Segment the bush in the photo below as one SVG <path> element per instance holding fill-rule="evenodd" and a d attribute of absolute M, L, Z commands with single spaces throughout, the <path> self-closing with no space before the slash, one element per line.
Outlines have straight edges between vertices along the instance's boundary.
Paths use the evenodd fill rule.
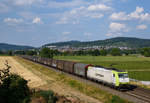
<path fill-rule="evenodd" d="M 47 103 L 56 103 L 57 99 L 57 98 L 54 94 L 54 92 L 49 90 L 50 91 L 39 91 L 34 93 L 33 96 L 33 97 L 38 98 L 43 97 L 46 102 Z"/>
<path fill-rule="evenodd" d="M 92 56 L 99 56 L 100 55 L 100 51 L 97 49 L 93 51 Z"/>
<path fill-rule="evenodd" d="M 113 48 L 110 53 L 112 56 L 121 56 L 121 50 L 117 48 Z"/>
<path fill-rule="evenodd" d="M 100 55 L 105 56 L 107 55 L 107 50 L 100 50 Z"/>
<path fill-rule="evenodd" d="M 0 83 L 1 81 L 0 88 L 0 102 L 3 103 L 28 103 L 30 99 L 30 93 L 29 89 L 27 85 L 27 81 L 18 75 L 16 74 L 10 74 L 9 72 L 10 66 L 7 65 L 9 64 L 4 64 L 8 67 L 7 68 L 0 71 Z"/>
<path fill-rule="evenodd" d="M 29 56 L 37 55 L 37 52 L 32 50 L 28 50 L 27 52 L 26 50 L 26 55 L 31 55 Z"/>
<path fill-rule="evenodd" d="M 28 98 L 30 94 L 29 89 L 27 85 L 27 81 L 22 78 L 18 75 L 14 74 L 11 74 L 11 75 L 4 79 L 3 82 L 0 87 L 0 96 L 2 96 L 5 102 L 6 100 L 7 102 L 8 103 L 21 103 L 24 99 Z"/>
<path fill-rule="evenodd" d="M 150 48 L 144 48 L 142 49 L 141 50 L 141 54 L 145 56 L 146 57 L 150 57 Z"/>

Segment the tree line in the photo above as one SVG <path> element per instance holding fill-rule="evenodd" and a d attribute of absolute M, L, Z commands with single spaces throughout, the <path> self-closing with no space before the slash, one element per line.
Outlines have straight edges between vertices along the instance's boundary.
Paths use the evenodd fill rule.
<path fill-rule="evenodd" d="M 40 50 L 26 50 L 14 51 L 10 51 L 4 52 L 0 51 L 0 55 L 28 55 L 35 56 L 33 55 L 49 58 L 53 58 L 53 56 L 87 56 L 85 55 L 94 56 L 105 56 L 109 55 L 116 56 L 128 55 L 135 54 L 140 54 L 146 57 L 150 57 L 150 48 L 133 49 L 129 50 L 122 50 L 118 48 L 106 49 L 108 50 L 104 49 L 98 50 L 99 49 L 91 50 L 83 50 L 71 51 L 67 51 L 61 52 L 57 50 L 52 50 L 48 48 L 43 48 Z"/>

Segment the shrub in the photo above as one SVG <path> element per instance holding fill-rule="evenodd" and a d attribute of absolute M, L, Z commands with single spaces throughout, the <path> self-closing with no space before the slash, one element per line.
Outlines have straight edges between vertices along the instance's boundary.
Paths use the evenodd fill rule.
<path fill-rule="evenodd" d="M 141 54 L 145 56 L 146 57 L 150 57 L 150 48 L 144 48 L 142 49 L 141 50 Z"/>
<path fill-rule="evenodd" d="M 54 94 L 54 92 L 49 90 L 50 91 L 39 91 L 34 93 L 33 96 L 34 97 L 36 98 L 43 97 L 46 102 L 47 103 L 56 103 L 57 99 L 57 98 Z"/>
<path fill-rule="evenodd" d="M 100 50 L 100 55 L 105 56 L 107 55 L 107 50 Z"/>
<path fill-rule="evenodd" d="M 8 66 L 8 64 L 9 63 L 5 64 L 7 67 L 7 68 L 0 71 L 0 78 L 1 76 L 0 80 L 1 84 L 0 85 L 0 102 L 3 103 L 28 103 L 30 99 L 30 93 L 29 89 L 27 85 L 27 81 L 18 75 L 16 74 L 10 74 L 9 72 L 10 66 Z"/>
<path fill-rule="evenodd" d="M 116 48 L 113 48 L 110 53 L 112 56 L 121 56 L 121 52 L 120 49 Z"/>
<path fill-rule="evenodd" d="M 11 74 L 11 75 L 4 79 L 3 82 L 0 87 L 0 96 L 5 97 L 3 98 L 6 102 L 7 100 L 7 103 L 21 103 L 24 99 L 28 98 L 30 94 L 29 89 L 27 85 L 27 81 L 22 78 L 18 75 L 14 74 Z"/>

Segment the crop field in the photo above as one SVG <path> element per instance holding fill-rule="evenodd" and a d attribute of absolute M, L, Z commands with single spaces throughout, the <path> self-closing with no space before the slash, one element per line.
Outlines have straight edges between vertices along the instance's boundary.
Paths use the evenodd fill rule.
<path fill-rule="evenodd" d="M 106 67 L 111 67 L 128 71 L 129 73 L 129 77 L 135 79 L 146 81 L 150 81 L 150 58 L 146 57 L 130 56 L 56 56 L 55 59 L 68 60 L 72 61 L 85 63 L 89 64 L 98 65 Z"/>
<path fill-rule="evenodd" d="M 5 64 L 6 62 L 7 61 L 8 61 L 8 65 L 11 66 L 10 71 L 11 73 L 15 73 L 19 75 L 27 80 L 28 80 L 28 84 L 31 88 L 38 87 L 39 86 L 47 84 L 46 83 L 46 82 L 42 80 L 42 79 L 35 75 L 30 71 L 19 63 L 12 57 L 6 56 L 0 56 L 0 69 L 6 68 Z"/>

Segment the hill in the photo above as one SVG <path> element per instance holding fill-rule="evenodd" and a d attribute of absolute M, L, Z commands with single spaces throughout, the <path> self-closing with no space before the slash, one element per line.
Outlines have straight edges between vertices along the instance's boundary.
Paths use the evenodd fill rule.
<path fill-rule="evenodd" d="M 117 37 L 115 38 L 108 39 L 104 40 L 90 41 L 85 42 L 75 41 L 62 42 L 52 43 L 44 45 L 45 46 L 60 46 L 58 47 L 62 46 L 65 46 L 78 47 L 95 46 L 115 46 L 126 47 L 137 48 L 146 47 L 150 47 L 150 39 L 142 39 L 138 38 L 124 37 Z"/>
<path fill-rule="evenodd" d="M 15 45 L 3 43 L 0 43 L 0 50 L 22 50 L 29 49 L 33 49 L 34 47 L 29 46 L 25 46 Z"/>

